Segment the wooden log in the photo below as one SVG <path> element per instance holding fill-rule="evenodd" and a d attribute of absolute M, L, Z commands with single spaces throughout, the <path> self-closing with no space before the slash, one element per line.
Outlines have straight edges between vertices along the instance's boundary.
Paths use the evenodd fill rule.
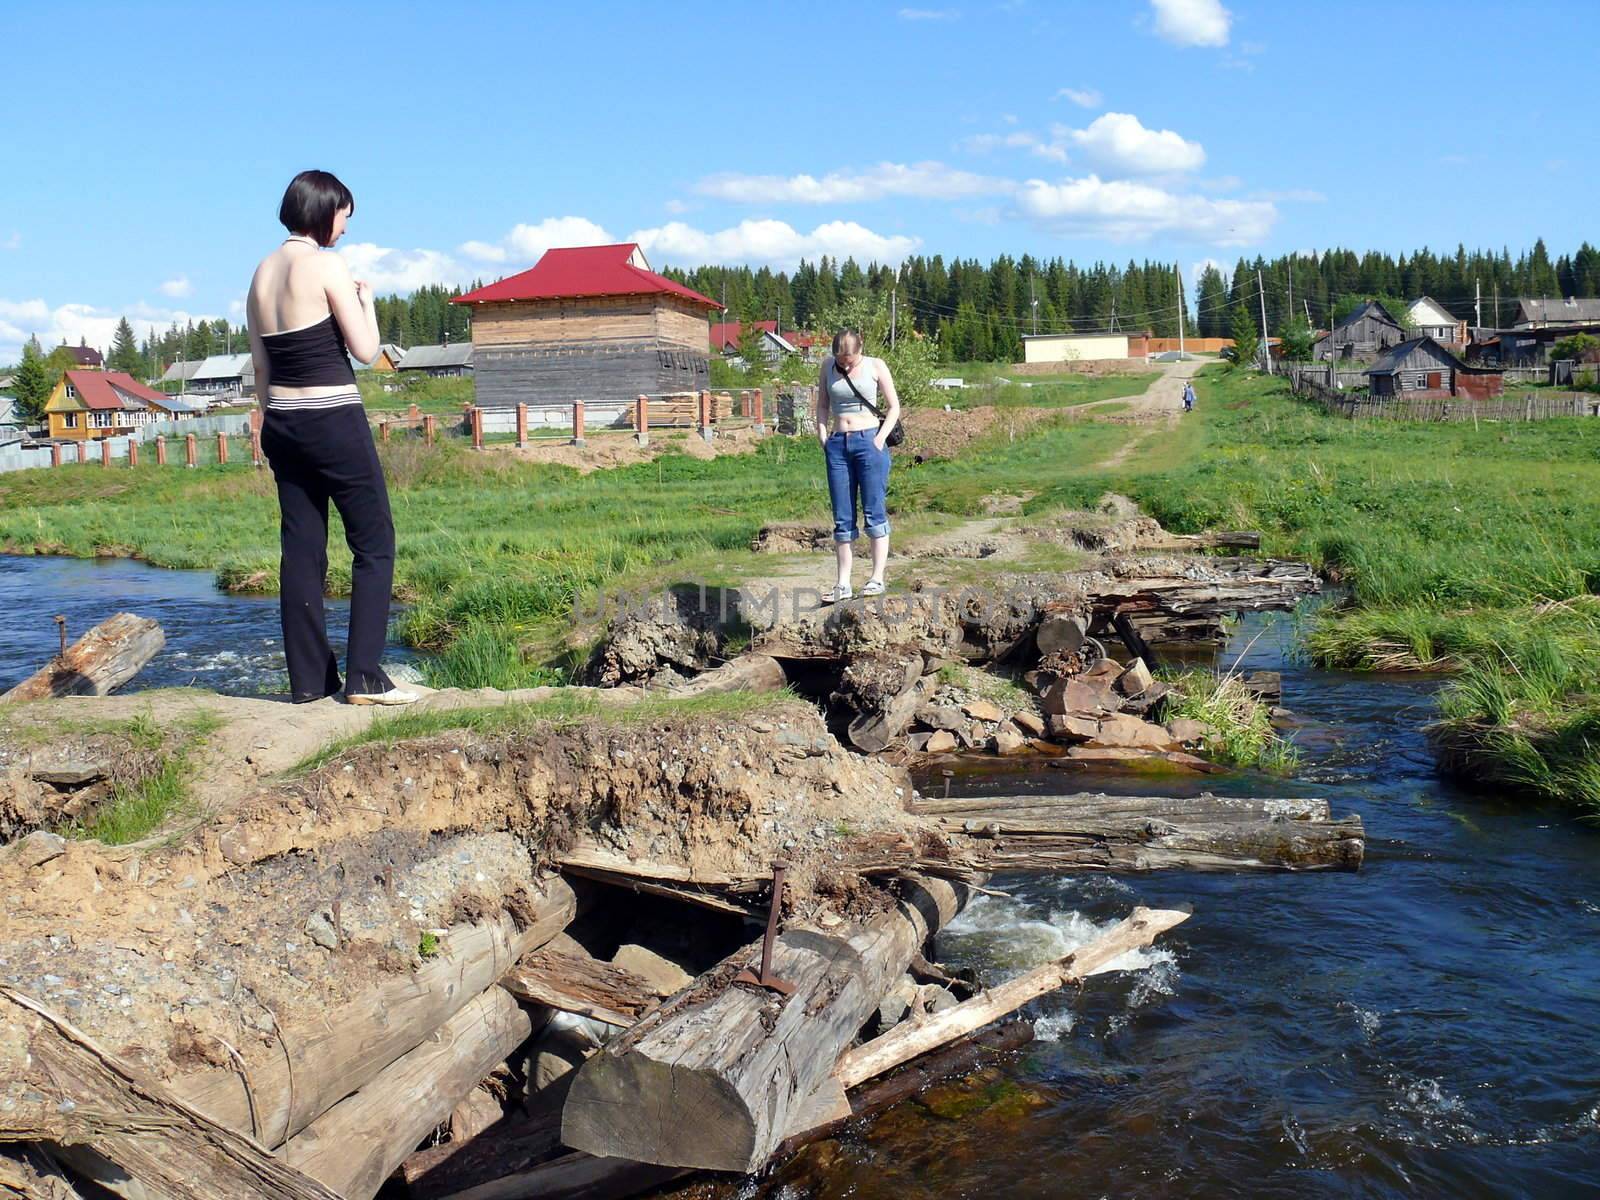
<path fill-rule="evenodd" d="M 127 613 L 120 613 L 94 627 L 39 671 L 0 696 L 0 703 L 19 702 L 70 695 L 106 695 L 133 678 L 165 645 L 164 633 L 157 621 Z"/>
<path fill-rule="evenodd" d="M 922 1020 L 905 1022 L 876 1039 L 843 1055 L 835 1074 L 849 1088 L 1012 1013 L 1032 999 L 1110 968 L 1113 962 L 1131 950 L 1149 945 L 1156 937 L 1186 920 L 1191 913 L 1183 910 L 1154 910 L 1140 906 L 1113 928 L 1072 953 L 983 992 L 973 998 Z"/>
<path fill-rule="evenodd" d="M 626 889 L 636 893 L 658 896 L 714 911 L 744 918 L 752 918 L 757 916 L 749 906 L 735 902 L 716 892 L 706 890 L 700 885 L 688 884 L 678 885 L 645 878 L 615 870 L 586 865 L 576 861 L 564 860 L 560 865 L 567 874 Z"/>
<path fill-rule="evenodd" d="M 0 985 L 0 1025 L 27 1038 L 30 1064 L 43 1076 L 36 1086 L 47 1093 L 44 1106 L 0 1114 L 0 1142 L 47 1142 L 62 1146 L 84 1145 L 123 1171 L 131 1185 L 174 1200 L 205 1200 L 273 1198 L 280 1200 L 339 1200 L 336 1193 L 278 1159 L 258 1143 L 215 1122 L 177 1098 L 154 1079 L 106 1051 L 80 1030 L 18 991 Z"/>
<path fill-rule="evenodd" d="M 787 685 L 786 675 L 778 660 L 768 655 L 757 653 L 741 655 L 695 677 L 671 691 L 674 697 L 682 698 L 733 691 L 765 692 L 778 690 Z"/>
<path fill-rule="evenodd" d="M 851 660 L 841 676 L 838 688 L 829 699 L 835 704 L 855 713 L 847 725 L 847 737 L 851 744 L 865 753 L 877 753 L 887 748 L 906 729 L 926 689 L 922 683 L 924 662 L 921 653 L 913 651 L 909 655 L 883 654 L 860 655 Z"/>
<path fill-rule="evenodd" d="M 1141 615 L 1191 619 L 1218 618 L 1244 610 L 1288 609 L 1321 587 L 1310 565 L 1290 560 L 1243 558 L 1210 558 L 1196 561 L 1192 575 L 1150 576 L 1131 575 L 1111 581 L 1092 597 L 1097 618 L 1108 621 L 1119 610 L 1138 620 Z"/>
<path fill-rule="evenodd" d="M 508 914 L 483 924 L 456 926 L 442 940 L 439 954 L 410 975 L 387 978 L 362 995 L 313 1018 L 280 1029 L 279 1054 L 251 1066 L 249 1086 L 235 1070 L 217 1069 L 182 1077 L 172 1084 L 177 1095 L 220 1123 L 255 1134 L 263 1143 L 278 1146 L 429 1036 L 521 958 L 558 934 L 576 913 L 576 897 L 567 882 L 553 876 L 543 881 L 543 895 L 532 895 L 532 915 L 521 928 Z"/>
<path fill-rule="evenodd" d="M 491 987 L 463 1007 L 434 1034 L 287 1142 L 279 1153 L 285 1162 L 350 1200 L 369 1200 L 429 1131 L 442 1122 L 496 1065 L 506 1059 L 532 1032 L 530 1013 L 502 988 Z"/>
<path fill-rule="evenodd" d="M 935 818 L 967 863 L 990 871 L 1091 869 L 1114 870 L 1190 869 L 1215 871 L 1357 869 L 1364 855 L 1364 830 L 1359 816 L 1333 819 L 1325 799 L 1220 798 L 1209 793 L 1189 798 L 1112 796 L 1082 792 L 1072 795 L 918 800 L 913 811 Z"/>
<path fill-rule="evenodd" d="M 80 1193 L 49 1154 L 38 1146 L 23 1144 L 0 1151 L 0 1200 L 80 1200 Z"/>
<path fill-rule="evenodd" d="M 412 1200 L 433 1200 L 515 1176 L 548 1159 L 560 1144 L 560 1110 L 549 1110 L 506 1118 L 472 1141 L 460 1144 L 451 1141 L 410 1155 L 401 1167 Z"/>
<path fill-rule="evenodd" d="M 630 1026 L 657 998 L 645 980 L 621 966 L 544 947 L 524 957 L 499 981 L 503 987 L 519 1000 L 594 1018 L 618 1026 Z"/>
<path fill-rule="evenodd" d="M 780 998 L 760 989 L 728 984 L 736 965 L 750 965 L 753 947 L 711 972 L 710 978 L 654 1011 L 591 1058 L 577 1073 L 563 1112 L 562 1142 L 593 1155 L 673 1166 L 739 1171 L 756 1170 L 789 1131 L 793 1115 L 816 1092 L 837 1059 L 927 938 L 957 913 L 966 900 L 966 888 L 943 880 L 915 880 L 903 901 L 863 923 L 834 934 L 795 929 L 782 934 L 773 948 L 772 971 L 795 986 L 793 994 Z"/>

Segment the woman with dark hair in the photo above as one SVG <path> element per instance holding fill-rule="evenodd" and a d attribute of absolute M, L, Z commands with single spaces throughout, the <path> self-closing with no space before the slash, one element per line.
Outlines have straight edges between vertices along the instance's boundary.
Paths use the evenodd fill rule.
<path fill-rule="evenodd" d="M 391 597 L 395 541 L 386 485 L 349 358 L 371 362 L 381 349 L 371 286 L 354 280 L 342 257 L 327 252 L 344 233 L 355 204 L 349 188 L 327 171 L 304 171 L 289 184 L 278 214 L 289 235 L 257 268 L 248 294 L 247 317 L 258 399 L 263 411 L 262 446 L 275 475 L 281 514 L 280 600 L 284 643 L 293 702 L 311 702 L 343 692 L 348 703 L 394 705 L 415 702 L 420 693 L 396 688 L 380 667 Z M 326 633 L 325 601 L 329 502 L 338 510 L 353 557 L 352 592 L 344 681 Z"/>
<path fill-rule="evenodd" d="M 816 417 L 818 437 L 824 451 L 833 515 L 837 573 L 835 585 L 822 598 L 828 604 L 852 598 L 853 543 L 859 535 L 856 512 L 858 499 L 871 547 L 871 575 L 861 591 L 863 596 L 883 594 L 890 528 L 885 505 L 890 459 L 886 441 L 899 418 L 900 404 L 890 370 L 881 359 L 863 355 L 861 336 L 856 330 L 840 330 L 833 339 L 831 356 L 825 359 L 820 372 Z"/>

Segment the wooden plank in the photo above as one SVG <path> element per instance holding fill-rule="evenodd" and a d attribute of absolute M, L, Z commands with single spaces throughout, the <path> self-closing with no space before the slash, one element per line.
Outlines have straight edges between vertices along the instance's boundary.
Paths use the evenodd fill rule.
<path fill-rule="evenodd" d="M 284 1161 L 350 1200 L 370 1200 L 410 1152 L 500 1063 L 533 1033 L 529 1012 L 501 987 L 491 987 L 457 1012 L 439 1030 L 290 1140 L 279 1152 Z"/>
<path fill-rule="evenodd" d="M 85 1034 L 22 993 L 0 985 L 0 1027 L 27 1040 L 30 1062 L 40 1075 L 33 1085 L 46 1096 L 43 1106 L 0 1114 L 0 1142 L 39 1141 L 68 1145 L 83 1143 L 124 1171 L 132 1181 L 172 1200 L 338 1200 L 337 1193 L 276 1158 L 262 1145 L 215 1122 L 173 1095 L 159 1082 L 105 1050 Z"/>
<path fill-rule="evenodd" d="M 178 1096 L 216 1121 L 236 1129 L 254 1132 L 265 1144 L 279 1145 L 421 1042 L 529 952 L 549 941 L 569 923 L 576 911 L 576 898 L 570 886 L 558 877 L 548 877 L 528 923 L 520 928 L 509 914 L 483 924 L 456 926 L 442 940 L 439 954 L 411 974 L 386 978 L 356 999 L 281 1029 L 277 1048 L 264 1060 L 250 1063 L 248 1087 L 241 1073 L 227 1069 L 210 1070 L 176 1079 L 171 1087 Z"/>

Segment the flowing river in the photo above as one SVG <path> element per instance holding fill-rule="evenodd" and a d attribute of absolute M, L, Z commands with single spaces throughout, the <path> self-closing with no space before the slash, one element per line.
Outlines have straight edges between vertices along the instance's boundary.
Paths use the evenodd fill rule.
<path fill-rule="evenodd" d="M 1433 680 L 1318 671 L 1292 660 L 1293 623 L 1247 620 L 1224 659 L 1284 672 L 1284 704 L 1301 718 L 1302 767 L 1294 780 L 1212 775 L 1200 783 L 993 766 L 963 771 L 956 786 L 969 793 L 1206 789 L 1226 794 L 1322 795 L 1366 821 L 1366 865 L 1357 874 L 1002 877 L 939 940 L 940 957 L 1000 976 L 1062 955 L 1134 906 L 1194 903 L 1195 916 L 1142 956 L 1144 970 L 1095 977 L 1080 994 L 1051 997 L 1034 1006 L 1039 1040 L 975 1084 L 943 1089 L 812 1151 L 793 1168 L 744 1190 L 789 1198 L 1104 1197 L 1594 1197 L 1600 1192 L 1600 832 L 1570 814 L 1463 791 L 1438 778 L 1420 729 L 1432 713 Z M 0 690 L 39 667 L 56 648 L 55 613 L 65 613 L 73 637 L 120 608 L 160 619 L 169 645 L 132 686 L 200 686 L 243 695 L 284 689 L 275 599 L 222 595 L 205 573 L 160 571 L 133 561 L 0 557 Z M 330 629 L 342 637 L 346 606 L 329 601 Z"/>

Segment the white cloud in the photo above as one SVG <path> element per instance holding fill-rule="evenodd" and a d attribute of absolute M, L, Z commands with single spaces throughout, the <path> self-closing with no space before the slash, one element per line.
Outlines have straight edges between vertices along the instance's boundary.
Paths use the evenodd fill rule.
<path fill-rule="evenodd" d="M 193 289 L 190 280 L 185 276 L 180 276 L 160 283 L 160 291 L 165 295 L 175 298 L 183 298 L 189 296 Z"/>
<path fill-rule="evenodd" d="M 1220 200 L 1171 192 L 1148 183 L 1120 180 L 1103 180 L 1095 175 L 1055 183 L 1034 179 L 1024 183 L 1017 197 L 1018 212 L 1042 228 L 1062 234 L 1105 237 L 1117 241 L 1137 241 L 1156 236 L 1167 236 L 1220 245 L 1242 245 L 1262 240 L 1278 216 L 1275 207 L 1267 201 Z"/>
<path fill-rule="evenodd" d="M 1154 32 L 1162 39 L 1180 46 L 1222 47 L 1228 43 L 1232 13 L 1217 0 L 1150 0 L 1154 18 Z"/>
<path fill-rule="evenodd" d="M 1095 89 L 1084 89 L 1065 87 L 1058 90 L 1056 94 L 1056 99 L 1065 99 L 1076 105 L 1088 109 L 1096 108 L 1101 105 L 1103 98 L 1101 93 Z"/>
<path fill-rule="evenodd" d="M 6 238 L 0 242 L 0 249 L 9 250 L 14 250 L 19 249 L 22 243 L 22 238 L 19 231 L 14 231 Z"/>
<path fill-rule="evenodd" d="M 942 21 L 953 20 L 959 16 L 959 11 L 952 9 L 924 9 L 907 7 L 899 9 L 898 14 L 900 19 L 908 21 Z"/>
<path fill-rule="evenodd" d="M 1140 174 L 1152 174 L 1197 170 L 1205 163 L 1205 151 L 1199 143 L 1187 140 L 1172 130 L 1150 130 L 1133 114 L 1108 112 L 1097 118 L 1086 129 L 1065 131 L 1066 140 L 1081 150 L 1090 161 L 1110 169 Z"/>
<path fill-rule="evenodd" d="M 409 292 L 424 286 L 447 286 L 465 284 L 473 274 L 446 252 L 428 249 L 403 250 L 369 243 L 343 243 L 338 250 L 356 279 L 368 282 L 380 294 Z"/>
<path fill-rule="evenodd" d="M 688 212 L 691 206 L 687 203 L 677 198 L 670 198 L 664 202 L 663 207 L 669 214 L 678 215 Z"/>
<path fill-rule="evenodd" d="M 882 162 L 870 168 L 838 171 L 819 178 L 806 174 L 788 176 L 724 173 L 707 177 L 695 185 L 701 194 L 736 203 L 757 204 L 789 203 L 804 204 L 827 204 L 870 201 L 892 196 L 937 199 L 951 199 L 1001 193 L 1012 187 L 1010 181 L 995 179 L 930 161 L 910 164 Z"/>
<path fill-rule="evenodd" d="M 181 326 L 193 321 L 216 319 L 215 314 L 157 307 L 140 302 L 124 310 L 112 310 L 82 303 L 69 303 L 53 306 L 41 298 L 17 301 L 0 298 L 0 363 L 15 363 L 20 357 L 22 346 L 30 336 L 36 336 L 46 351 L 64 342 L 75 347 L 83 341 L 101 350 L 110 348 L 119 319 L 126 316 L 137 337 L 142 340 L 153 330 L 164 331 L 175 322 Z"/>
<path fill-rule="evenodd" d="M 744 220 L 736 226 L 716 232 L 701 231 L 678 221 L 633 233 L 630 240 L 639 242 L 655 266 L 670 262 L 682 265 L 748 263 L 791 269 L 803 258 L 814 260 L 820 256 L 853 257 L 859 262 L 898 263 L 918 248 L 921 242 L 913 237 L 881 235 L 854 222 L 834 221 L 820 225 L 805 235 L 781 220 Z"/>
<path fill-rule="evenodd" d="M 536 224 L 519 223 L 497 243 L 474 240 L 462 244 L 458 249 L 462 255 L 479 262 L 496 264 L 507 262 L 533 264 L 548 248 L 605 244 L 615 240 L 603 227 L 585 218 L 573 216 L 547 218 Z"/>

